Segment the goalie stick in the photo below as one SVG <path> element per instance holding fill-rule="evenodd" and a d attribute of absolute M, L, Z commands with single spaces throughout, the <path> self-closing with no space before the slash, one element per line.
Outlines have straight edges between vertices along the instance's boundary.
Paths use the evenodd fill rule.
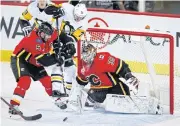
<path fill-rule="evenodd" d="M 42 114 L 39 114 L 31 116 L 25 116 L 20 112 L 18 111 L 10 104 L 3 98 L 1 96 L 1 100 L 12 109 L 20 116 L 25 120 L 27 121 L 31 121 L 40 119 L 42 116 Z"/>

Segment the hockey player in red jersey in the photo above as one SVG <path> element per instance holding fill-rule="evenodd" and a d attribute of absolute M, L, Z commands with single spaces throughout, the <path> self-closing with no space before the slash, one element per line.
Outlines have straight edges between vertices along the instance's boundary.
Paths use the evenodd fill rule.
<path fill-rule="evenodd" d="M 15 48 L 11 57 L 11 68 L 17 82 L 17 86 L 14 91 L 13 96 L 10 102 L 14 107 L 17 111 L 22 98 L 24 98 L 26 92 L 29 88 L 31 83 L 31 78 L 35 81 L 40 81 L 44 87 L 47 94 L 50 96 L 52 95 L 52 88 L 51 79 L 48 75 L 44 67 L 45 66 L 49 66 L 54 64 L 58 62 L 60 63 L 64 62 L 61 59 L 57 60 L 54 55 L 50 53 L 51 47 L 53 42 L 56 41 L 57 35 L 57 34 L 48 22 L 43 22 L 38 28 L 33 30 L 29 35 L 23 38 Z M 9 113 L 14 114 L 16 114 L 15 110 L 9 109 Z"/>
<path fill-rule="evenodd" d="M 120 77 L 125 79 L 127 83 L 131 85 L 137 90 L 139 82 L 137 78 L 136 77 L 132 75 L 130 68 L 129 68 L 127 63 L 126 63 L 122 60 L 118 58 L 113 56 L 107 52 L 99 52 L 98 54 L 96 49 L 92 44 L 88 44 L 88 45 L 83 46 L 82 53 L 81 53 L 82 58 L 79 63 L 80 63 L 80 67 L 79 70 L 78 75 L 76 78 L 78 84 L 83 85 L 80 87 L 87 85 L 89 82 L 91 86 L 89 91 L 88 92 L 88 98 L 86 104 L 87 105 L 91 105 L 91 104 L 96 102 L 101 103 L 105 100 L 106 96 L 106 94 L 113 94 L 130 95 L 130 91 L 128 86 L 119 79 Z"/>

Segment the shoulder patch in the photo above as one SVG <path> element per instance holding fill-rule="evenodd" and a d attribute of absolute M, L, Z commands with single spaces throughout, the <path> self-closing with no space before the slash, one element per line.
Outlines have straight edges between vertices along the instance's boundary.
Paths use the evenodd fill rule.
<path fill-rule="evenodd" d="M 36 40 L 37 43 L 43 43 L 42 39 L 38 38 Z"/>

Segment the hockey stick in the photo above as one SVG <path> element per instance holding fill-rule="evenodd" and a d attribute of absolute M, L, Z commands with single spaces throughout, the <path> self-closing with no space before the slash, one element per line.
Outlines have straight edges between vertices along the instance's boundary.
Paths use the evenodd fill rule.
<path fill-rule="evenodd" d="M 20 116 L 25 120 L 27 121 L 31 121 L 40 119 L 42 116 L 42 114 L 39 114 L 31 116 L 25 116 L 20 112 L 18 111 L 10 104 L 3 98 L 1 96 L 1 100 L 12 109 Z"/>
<path fill-rule="evenodd" d="M 62 73 L 63 78 L 62 81 L 64 89 L 65 94 L 67 97 L 66 87 L 65 86 L 64 79 L 63 68 L 61 64 L 60 69 Z M 60 40 L 59 35 L 59 30 L 58 25 L 59 27 L 58 19 L 56 17 L 56 29 L 58 33 L 58 39 L 57 37 L 59 43 Z M 61 53 L 59 49 L 59 55 L 58 53 L 59 57 L 61 57 Z M 63 60 L 65 60 L 64 56 L 63 58 L 62 56 Z"/>

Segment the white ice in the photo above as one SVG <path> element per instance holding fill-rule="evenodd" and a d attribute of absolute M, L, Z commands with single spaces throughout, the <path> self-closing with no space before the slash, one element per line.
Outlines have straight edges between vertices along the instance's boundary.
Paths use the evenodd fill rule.
<path fill-rule="evenodd" d="M 57 126 L 161 126 L 159 125 L 164 126 L 170 125 L 177 126 L 180 124 L 180 115 L 170 115 L 166 114 L 162 115 L 156 115 L 134 114 L 127 114 L 104 112 L 105 111 L 99 109 L 95 110 L 89 110 L 84 111 L 80 114 L 76 112 L 68 110 L 64 111 L 61 110 L 55 106 L 54 105 L 51 100 L 46 94 L 42 85 L 38 82 L 34 82 L 32 81 L 30 88 L 27 92 L 25 97 L 21 104 L 20 108 L 24 113 L 24 115 L 31 115 L 35 113 L 40 113 L 42 114 L 42 118 L 36 121 L 25 121 L 19 117 L 15 119 L 16 118 L 10 118 L 8 112 L 8 107 L 2 101 L 1 104 L 1 126 Z M 1 96 L 5 98 L 8 102 L 9 101 L 13 93 L 14 88 L 16 87 L 16 83 L 13 75 L 11 71 L 9 63 L 1 63 Z M 68 117 L 67 121 L 63 122 L 62 120 L 66 117 Z"/>

